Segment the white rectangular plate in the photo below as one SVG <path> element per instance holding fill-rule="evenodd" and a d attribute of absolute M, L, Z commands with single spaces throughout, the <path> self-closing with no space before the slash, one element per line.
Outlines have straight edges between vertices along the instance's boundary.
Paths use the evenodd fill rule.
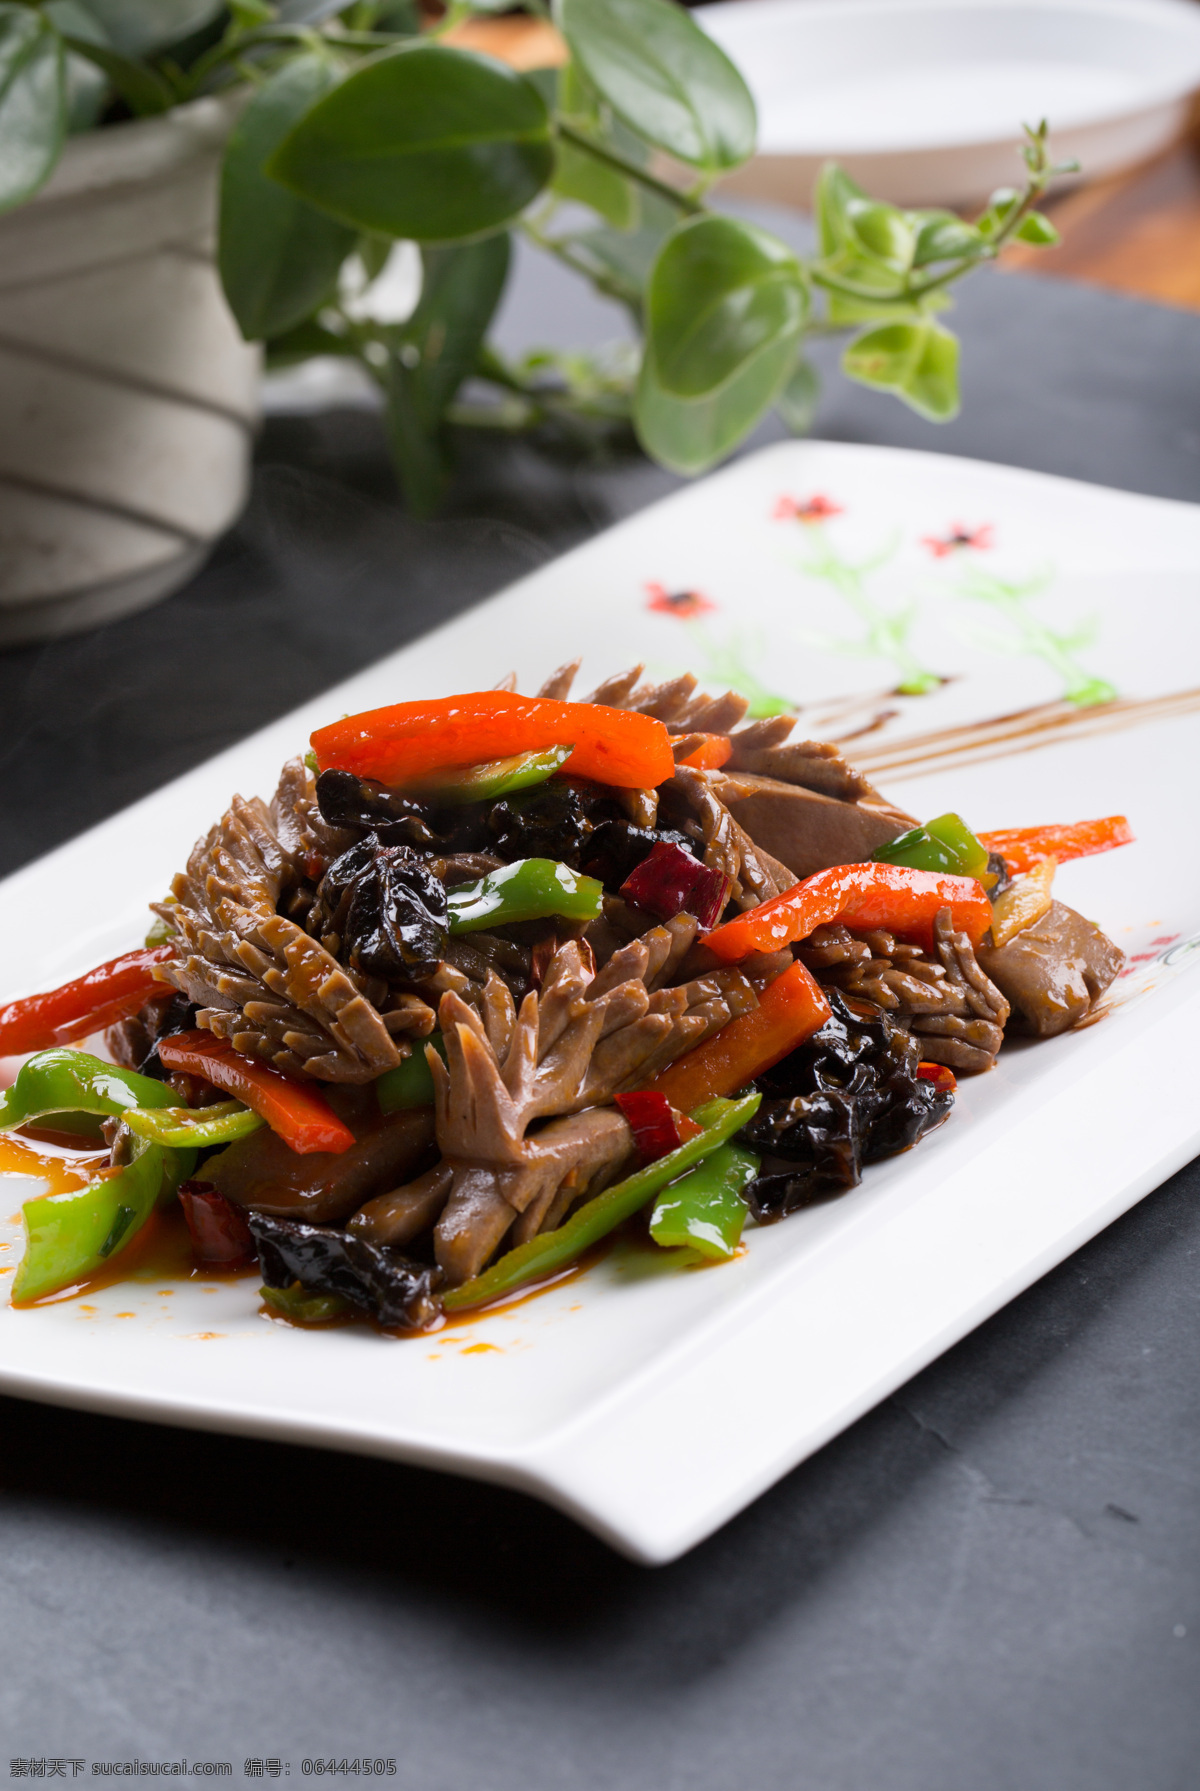
<path fill-rule="evenodd" d="M 1181 795 L 1200 731 L 1200 509 L 992 466 L 909 452 L 811 443 L 772 448 L 672 497 L 384 661 L 0 885 L 0 989 L 6 997 L 53 984 L 140 939 L 146 908 L 235 791 L 270 793 L 279 766 L 324 719 L 384 702 L 487 686 L 515 663 L 525 690 L 582 650 L 580 691 L 634 660 L 801 703 L 804 732 L 857 735 L 847 746 L 897 800 L 923 816 L 958 809 L 979 829 L 1127 812 L 1139 843 L 1062 869 L 1058 891 L 1102 924 L 1132 956 L 1103 1023 L 1048 1044 L 1006 1047 L 995 1073 L 964 1084 L 950 1122 L 913 1152 L 871 1169 L 858 1191 L 748 1236 L 748 1251 L 731 1265 L 697 1272 L 618 1253 L 585 1276 L 516 1307 L 415 1340 L 389 1341 L 361 1328 L 301 1333 L 262 1318 L 251 1281 L 134 1281 L 28 1312 L 0 1311 L 0 1386 L 15 1394 L 157 1420 L 372 1452 L 519 1486 L 565 1509 L 628 1555 L 651 1564 L 676 1557 L 1164 1179 L 1200 1147 L 1196 962 L 1200 943 L 1200 831 Z M 6 1222 L 0 1262 L 16 1264 L 20 1227 Z M 38 1189 L 13 1180 L 2 1215 Z"/>

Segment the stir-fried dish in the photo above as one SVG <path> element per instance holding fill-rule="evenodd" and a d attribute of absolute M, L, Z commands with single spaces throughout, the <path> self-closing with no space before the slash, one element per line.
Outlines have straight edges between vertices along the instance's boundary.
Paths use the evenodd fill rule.
<path fill-rule="evenodd" d="M 634 1216 L 653 1245 L 729 1260 L 749 1219 L 762 1226 L 859 1185 L 865 1166 L 911 1147 L 949 1116 L 958 1076 L 990 1071 L 1009 1029 L 1049 1039 L 1089 1018 L 1124 960 L 1100 929 L 1054 898 L 1055 865 L 1129 841 L 1124 817 L 976 835 L 955 813 L 921 821 L 884 799 L 832 745 L 796 738 L 794 716 L 747 722 L 744 698 L 698 693 L 694 677 L 647 685 L 639 667 L 570 702 L 577 662 L 527 698 L 508 688 L 401 704 L 345 718 L 315 732 L 309 753 L 286 764 L 271 800 L 235 797 L 158 904 L 147 944 L 58 989 L 0 1007 L 0 1055 L 27 1056 L 0 1103 L 0 1128 L 65 1131 L 108 1157 L 85 1185 L 28 1201 L 13 1303 L 32 1304 L 110 1266 L 164 1203 L 180 1203 L 199 1265 L 258 1264 L 270 1310 L 309 1323 L 362 1312 L 386 1329 L 419 1330 L 557 1277 Z M 107 1059 L 76 1047 L 103 1032 Z"/>

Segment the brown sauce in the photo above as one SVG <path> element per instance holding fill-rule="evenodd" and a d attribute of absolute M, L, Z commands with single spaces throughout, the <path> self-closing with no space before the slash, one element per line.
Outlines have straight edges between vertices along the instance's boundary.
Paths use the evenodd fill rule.
<path fill-rule="evenodd" d="M 576 1262 L 537 1282 L 501 1296 L 485 1305 L 446 1315 L 445 1323 L 435 1332 L 419 1335 L 435 1335 L 440 1339 L 453 1340 L 447 1334 L 461 1327 L 468 1327 L 502 1312 L 507 1315 L 526 1306 L 551 1290 L 563 1287 L 582 1278 L 591 1268 L 611 1254 L 618 1236 L 614 1233 L 593 1245 Z"/>
<path fill-rule="evenodd" d="M 192 1255 L 190 1236 L 181 1209 L 175 1206 L 152 1214 L 130 1244 L 101 1267 L 69 1286 L 30 1302 L 12 1302 L 23 1309 L 57 1303 L 127 1283 L 208 1281 L 218 1277 L 223 1279 L 258 1276 L 257 1264 L 231 1271 L 218 1265 L 197 1264 Z M 164 1296 L 174 1290 L 165 1287 Z"/>
<path fill-rule="evenodd" d="M 864 748 L 853 755 L 856 768 L 872 778 L 887 775 L 913 777 L 1039 749 L 1067 738 L 1086 738 L 1200 710 L 1200 687 L 1146 699 L 1123 699 L 1081 707 L 1064 701 L 1033 706 L 973 723 L 961 724 Z"/>
<path fill-rule="evenodd" d="M 580 1278 L 612 1249 L 614 1239 L 606 1238 L 595 1245 L 577 1262 L 537 1283 L 520 1289 L 480 1307 L 457 1313 L 448 1314 L 442 1322 L 429 1329 L 419 1331 L 384 1327 L 366 1313 L 352 1309 L 332 1319 L 311 1323 L 287 1315 L 264 1302 L 260 1309 L 261 1316 L 299 1330 L 325 1330 L 353 1325 L 364 1326 L 375 1331 L 379 1336 L 401 1341 L 426 1340 L 453 1342 L 455 1332 L 502 1312 L 508 1314 L 534 1300 L 553 1288 L 560 1287 Z M 472 1354 L 490 1352 L 496 1345 L 475 1345 L 461 1353 Z"/>
<path fill-rule="evenodd" d="M 36 1139 L 15 1133 L 2 1133 L 0 1137 L 0 1174 L 28 1176 L 42 1180 L 51 1194 L 71 1192 L 85 1185 L 107 1162 L 107 1153 L 79 1149 L 79 1139 L 70 1139 L 64 1134 L 40 1133 Z"/>
<path fill-rule="evenodd" d="M 192 1256 L 190 1238 L 181 1208 L 173 1207 L 153 1214 L 128 1246 L 105 1264 L 74 1284 L 31 1302 L 12 1302 L 22 1308 L 61 1302 L 125 1282 L 173 1282 L 257 1274 L 257 1265 L 232 1270 L 216 1265 L 197 1265 Z M 78 1150 L 78 1139 L 68 1145 L 67 1136 L 41 1130 L 36 1137 L 12 1133 L 0 1135 L 0 1174 L 37 1177 L 50 1194 L 70 1193 L 86 1185 L 107 1162 L 107 1155 Z M 12 1215 L 12 1222 L 20 1222 L 20 1213 Z"/>
<path fill-rule="evenodd" d="M 429 1332 L 386 1330 L 366 1314 L 353 1311 L 313 1325 L 291 1317 L 263 1303 L 260 1316 L 298 1330 L 324 1330 L 358 1323 L 392 1339 L 431 1339 L 453 1343 L 456 1334 L 500 1313 L 509 1316 L 552 1290 L 579 1280 L 601 1261 L 618 1254 L 633 1279 L 648 1274 L 722 1266 L 699 1258 L 683 1262 L 684 1252 L 665 1252 L 651 1242 L 643 1215 L 638 1215 L 589 1248 L 577 1261 L 541 1280 L 477 1308 L 447 1315 L 443 1323 Z M 197 1280 L 259 1278 L 257 1263 L 233 1268 L 195 1263 L 183 1210 L 175 1206 L 153 1213 L 131 1243 L 108 1262 L 79 1281 L 32 1302 L 12 1302 L 22 1310 L 73 1300 L 128 1282 L 182 1283 Z M 83 1186 L 106 1164 L 106 1156 L 77 1149 L 77 1141 L 42 1131 L 35 1140 L 12 1133 L 0 1135 L 0 1173 L 38 1177 L 52 1194 L 70 1192 Z M 461 1354 L 492 1354 L 499 1346 L 487 1342 L 469 1345 Z M 0 1275 L 11 1272 L 11 1266 L 0 1264 Z M 165 1298 L 174 1290 L 169 1286 L 160 1290 Z M 125 1311 L 116 1317 L 136 1316 Z"/>
<path fill-rule="evenodd" d="M 686 1273 L 725 1267 L 723 1260 L 706 1258 L 684 1247 L 667 1250 L 656 1244 L 649 1235 L 645 1214 L 638 1214 L 594 1245 L 575 1263 L 553 1275 L 482 1306 L 467 1311 L 448 1314 L 444 1325 L 434 1332 L 393 1334 L 431 1336 L 453 1342 L 452 1332 L 504 1312 L 505 1316 L 540 1298 L 545 1293 L 580 1279 L 604 1259 L 615 1259 L 623 1279 L 640 1280 L 655 1275 Z M 747 1253 L 744 1241 L 735 1250 L 734 1261 Z M 481 1353 L 481 1345 L 461 1353 Z"/>

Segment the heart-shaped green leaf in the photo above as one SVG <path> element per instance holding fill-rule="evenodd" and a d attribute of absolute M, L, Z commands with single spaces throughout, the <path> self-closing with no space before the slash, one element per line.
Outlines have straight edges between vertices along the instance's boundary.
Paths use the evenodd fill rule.
<path fill-rule="evenodd" d="M 976 226 L 984 237 L 990 238 L 1006 225 L 1014 211 L 1020 204 L 1021 194 L 1015 187 L 1003 187 L 997 189 L 991 194 L 987 208 L 976 220 Z"/>
<path fill-rule="evenodd" d="M 958 341 L 951 333 L 930 320 L 920 322 L 894 323 L 869 331 L 850 344 L 843 355 L 842 368 L 848 377 L 869 386 L 893 393 L 931 421 L 948 421 L 958 413 Z"/>
<path fill-rule="evenodd" d="M 916 214 L 917 238 L 913 258 L 914 267 L 922 267 L 941 260 L 955 259 L 978 252 L 983 246 L 984 240 L 977 228 L 949 212 L 935 211 Z"/>
<path fill-rule="evenodd" d="M 1056 245 L 1061 239 L 1056 226 L 1042 213 L 1031 210 L 1022 221 L 1014 234 L 1016 240 L 1037 246 L 1047 247 Z"/>
<path fill-rule="evenodd" d="M 279 0 L 278 15 L 280 22 L 303 25 L 316 25 L 345 9 L 346 0 Z"/>
<path fill-rule="evenodd" d="M 154 69 L 131 58 L 119 54 L 103 44 L 65 32 L 63 40 L 75 63 L 82 61 L 92 65 L 106 79 L 137 116 L 155 116 L 171 108 L 176 97 L 171 87 Z"/>
<path fill-rule="evenodd" d="M 507 279 L 511 242 L 505 232 L 474 243 L 423 251 L 424 274 L 421 299 L 410 320 L 389 334 L 389 373 L 386 387 L 388 431 L 394 460 L 408 507 L 415 514 L 430 514 L 442 498 L 450 471 L 443 430 L 444 415 L 462 383 L 475 370 L 478 354 Z"/>
<path fill-rule="evenodd" d="M 190 35 L 212 21 L 222 10 L 223 0 L 87 0 L 88 9 L 103 27 L 113 48 L 122 55 L 135 58 L 150 55 Z"/>
<path fill-rule="evenodd" d="M 885 390 L 899 390 L 920 355 L 926 328 L 922 322 L 888 324 L 865 333 L 848 346 L 843 355 L 843 371 L 858 382 Z"/>
<path fill-rule="evenodd" d="M 65 66 L 67 102 L 67 135 L 91 129 L 96 125 L 108 96 L 108 82 L 101 70 L 89 59 L 70 53 L 68 39 L 74 37 L 93 47 L 107 48 L 107 41 L 101 26 L 78 0 L 47 0 L 42 10 L 61 35 L 68 50 Z"/>
<path fill-rule="evenodd" d="M 306 110 L 337 84 L 339 69 L 327 56 L 306 53 L 285 64 L 260 87 L 232 133 L 225 154 L 221 178 L 218 262 L 227 300 L 246 340 L 270 338 L 291 329 L 318 307 L 333 290 L 341 264 L 357 242 L 357 231 L 307 204 L 262 173 L 264 163 Z"/>
<path fill-rule="evenodd" d="M 581 202 L 595 211 L 619 233 L 635 230 L 640 217 L 638 188 L 619 169 L 561 133 L 556 140 L 556 166 L 550 189 L 560 198 Z M 628 156 L 638 166 L 647 158 L 646 147 L 616 120 L 574 64 L 569 62 L 558 74 L 556 85 L 547 93 L 547 103 L 583 137 L 604 149 Z M 614 144 L 614 133 L 618 133 L 622 141 Z M 678 214 L 672 213 L 672 227 Z"/>
<path fill-rule="evenodd" d="M 830 162 L 823 165 L 817 180 L 814 196 L 814 208 L 821 254 L 828 258 L 854 241 L 848 223 L 848 207 L 855 202 L 866 202 L 866 194 L 837 164 Z"/>
<path fill-rule="evenodd" d="M 46 18 L 24 5 L 0 4 L 0 212 L 20 204 L 39 188 L 51 172 L 60 153 L 66 128 L 67 101 L 63 45 L 58 33 Z"/>
<path fill-rule="evenodd" d="M 688 164 L 715 173 L 736 167 L 753 153 L 757 124 L 753 98 L 733 63 L 682 9 L 668 0 L 557 0 L 555 15 L 573 56 L 591 83 L 624 122 L 647 141 Z"/>
<path fill-rule="evenodd" d="M 885 296 L 875 301 L 853 298 L 831 290 L 828 297 L 827 318 L 829 324 L 839 328 L 874 321 L 886 322 L 923 321 L 925 312 L 923 307 L 930 304 L 930 299 L 923 300 L 921 306 Z"/>
<path fill-rule="evenodd" d="M 395 330 L 394 341 L 413 352 L 400 352 L 399 360 L 410 371 L 422 423 L 427 428 L 439 421 L 465 379 L 474 372 L 478 352 L 505 287 L 510 263 L 510 238 L 505 232 L 474 243 L 424 250 L 421 298 L 410 319 Z"/>
<path fill-rule="evenodd" d="M 640 328 L 645 290 L 651 271 L 665 241 L 677 225 L 678 213 L 675 207 L 647 190 L 638 194 L 638 224 L 632 231 L 619 231 L 607 226 L 598 226 L 571 234 L 565 238 L 574 264 L 594 280 L 601 290 L 625 303 L 636 314 Z"/>
<path fill-rule="evenodd" d="M 303 199 L 360 228 L 418 241 L 449 242 L 489 232 L 514 219 L 545 185 L 554 168 L 548 109 L 534 84 L 489 57 L 425 42 L 386 51 L 366 60 L 300 120 L 268 161 L 265 172 Z"/>
<path fill-rule="evenodd" d="M 820 398 L 820 379 L 812 363 L 801 355 L 776 400 L 776 408 L 791 433 L 800 436 L 807 435 L 812 428 Z"/>
<path fill-rule="evenodd" d="M 720 389 L 701 398 L 683 399 L 665 391 L 657 380 L 651 355 L 645 355 L 636 395 L 634 419 L 637 435 L 649 455 L 676 472 L 689 475 L 703 472 L 733 451 L 777 399 L 794 365 L 794 342 L 791 338 L 757 355 Z"/>
<path fill-rule="evenodd" d="M 882 262 L 890 268 L 902 272 L 910 266 L 915 245 L 915 233 L 907 216 L 892 206 L 868 200 L 851 199 L 845 209 L 845 221 L 858 253 Z"/>
<path fill-rule="evenodd" d="M 958 378 L 959 343 L 953 333 L 931 323 L 921 353 L 899 395 L 912 408 L 933 422 L 949 421 L 958 414 L 960 406 Z"/>
<path fill-rule="evenodd" d="M 807 310 L 807 292 L 799 263 L 784 243 L 754 226 L 726 217 L 709 215 L 681 224 L 665 243 L 651 272 L 646 301 L 646 337 L 657 386 L 667 395 L 691 400 L 709 394 L 743 373 L 748 363 L 782 344 L 793 345 L 803 328 Z"/>

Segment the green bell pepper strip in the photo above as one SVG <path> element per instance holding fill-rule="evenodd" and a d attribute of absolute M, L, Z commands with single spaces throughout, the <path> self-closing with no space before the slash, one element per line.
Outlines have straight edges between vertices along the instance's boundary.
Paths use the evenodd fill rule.
<path fill-rule="evenodd" d="M 194 1167 L 194 1152 L 169 1150 L 131 1134 L 132 1155 L 124 1167 L 102 1171 L 81 1189 L 38 1197 L 25 1203 L 22 1212 L 27 1248 L 15 1274 L 12 1295 L 13 1304 L 28 1304 L 80 1281 L 130 1244 L 159 1202 L 172 1196 Z"/>
<path fill-rule="evenodd" d="M 272 1288 L 264 1286 L 259 1289 L 259 1296 L 263 1303 L 277 1311 L 287 1319 L 308 1324 L 328 1322 L 352 1310 L 350 1302 L 335 1294 L 314 1293 L 306 1290 L 298 1281 L 285 1288 Z"/>
<path fill-rule="evenodd" d="M 441 772 L 434 778 L 414 784 L 401 786 L 404 792 L 440 805 L 458 805 L 498 798 L 544 783 L 560 769 L 574 749 L 572 745 L 556 745 L 545 749 L 524 752 L 505 758 Z"/>
<path fill-rule="evenodd" d="M 704 1130 L 674 1151 L 652 1163 L 588 1201 L 557 1229 L 537 1236 L 509 1251 L 487 1270 L 442 1296 L 447 1314 L 489 1303 L 570 1266 L 590 1247 L 653 1199 L 666 1185 L 726 1143 L 756 1112 L 762 1096 L 754 1092 L 739 1099 L 708 1102 L 691 1115 Z"/>
<path fill-rule="evenodd" d="M 688 1246 L 712 1260 L 729 1260 L 735 1253 L 749 1209 L 741 1191 L 758 1172 L 761 1159 L 739 1146 L 727 1143 L 711 1153 L 700 1165 L 668 1186 L 659 1196 L 650 1219 L 650 1233 L 655 1242 L 665 1248 Z"/>
<path fill-rule="evenodd" d="M 80 1148 L 91 1145 L 98 1149 L 105 1147 L 103 1120 L 99 1115 L 83 1112 L 69 1112 L 63 1111 L 51 1116 L 43 1129 L 57 1134 L 74 1136 Z"/>
<path fill-rule="evenodd" d="M 144 943 L 146 947 L 151 948 L 165 943 L 175 937 L 177 929 L 168 920 L 156 915 L 145 936 Z M 166 897 L 163 905 L 177 905 L 174 897 Z"/>
<path fill-rule="evenodd" d="M 125 1114 L 125 1123 L 140 1137 L 169 1148 L 204 1148 L 232 1143 L 262 1128 L 267 1122 L 240 1102 L 232 1100 L 196 1109 L 175 1106 L 153 1109 L 136 1108 Z"/>
<path fill-rule="evenodd" d="M 987 885 L 995 879 L 988 873 L 988 851 L 957 814 L 947 813 L 883 845 L 871 856 L 875 862 L 891 863 L 929 872 L 972 877 Z"/>
<path fill-rule="evenodd" d="M 575 920 L 592 920 L 603 912 L 603 883 L 571 871 L 567 866 L 550 859 L 528 858 L 499 868 L 475 882 L 454 887 L 448 894 L 448 928 L 452 935 L 550 916 L 560 916 Z"/>
<path fill-rule="evenodd" d="M 14 1279 L 13 1302 L 30 1302 L 84 1278 L 132 1240 L 160 1198 L 169 1198 L 194 1165 L 194 1151 L 169 1150 L 133 1133 L 131 1160 L 119 1169 L 102 1171 L 81 1189 L 32 1199 L 22 1207 L 27 1247 Z M 70 1047 L 57 1047 L 30 1057 L 0 1100 L 0 1131 L 51 1115 L 70 1116 L 71 1130 L 80 1115 L 125 1118 L 132 1110 L 166 1108 L 177 1098 L 166 1084 L 117 1067 Z"/>
<path fill-rule="evenodd" d="M 446 1053 L 442 1034 L 436 1029 L 426 1039 L 414 1041 L 412 1052 L 396 1068 L 381 1075 L 374 1084 L 380 1111 L 387 1114 L 397 1111 L 434 1105 L 434 1086 L 424 1047 L 431 1044 L 445 1060 Z"/>
<path fill-rule="evenodd" d="M 32 1122 L 48 1115 L 86 1114 L 120 1118 L 132 1109 L 169 1107 L 178 1100 L 174 1091 L 164 1083 L 112 1065 L 71 1047 L 57 1047 L 37 1053 L 21 1067 L 12 1086 L 0 1096 L 0 1131 Z"/>

